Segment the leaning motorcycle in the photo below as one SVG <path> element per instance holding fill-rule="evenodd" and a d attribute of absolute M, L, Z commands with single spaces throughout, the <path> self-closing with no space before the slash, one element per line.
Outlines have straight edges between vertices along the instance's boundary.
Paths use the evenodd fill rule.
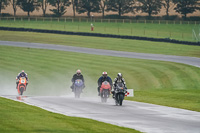
<path fill-rule="evenodd" d="M 16 82 L 19 82 L 17 87 L 18 93 L 19 95 L 23 95 L 23 93 L 26 89 L 27 83 L 27 79 L 24 77 L 20 77 L 20 79 Z"/>
<path fill-rule="evenodd" d="M 80 94 L 82 93 L 82 89 L 84 88 L 84 84 L 82 80 L 80 79 L 76 79 L 78 80 L 75 80 L 74 86 L 74 90 L 75 98 L 80 98 Z"/>
<path fill-rule="evenodd" d="M 122 103 L 124 99 L 126 92 L 127 94 L 127 89 L 125 87 L 123 83 L 117 83 L 116 86 L 115 90 L 114 93 L 115 91 L 114 96 L 115 94 L 114 98 L 115 100 L 115 104 L 118 105 L 122 106 Z"/>
<path fill-rule="evenodd" d="M 104 81 L 101 86 L 100 90 L 101 102 L 107 102 L 107 100 L 109 97 L 111 90 L 111 86 L 109 82 L 105 81 Z"/>

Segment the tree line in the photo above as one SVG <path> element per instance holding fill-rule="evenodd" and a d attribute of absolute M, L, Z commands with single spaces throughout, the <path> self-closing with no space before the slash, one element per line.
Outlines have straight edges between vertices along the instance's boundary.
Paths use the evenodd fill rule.
<path fill-rule="evenodd" d="M 24 12 L 27 12 L 27 15 L 30 16 L 30 13 L 36 10 L 41 10 L 43 11 L 43 15 L 45 18 L 46 14 L 47 8 L 50 4 L 51 5 L 53 9 L 49 9 L 54 15 L 55 16 L 60 17 L 66 13 L 69 6 L 72 6 L 73 11 L 73 15 L 75 18 L 76 13 L 80 14 L 85 13 L 87 13 L 87 16 L 90 17 L 92 12 L 93 13 L 102 13 L 102 17 L 104 17 L 105 12 L 110 12 L 108 11 L 117 12 L 117 13 L 120 18 L 123 14 L 128 13 L 147 13 L 149 17 L 159 14 L 162 8 L 165 8 L 167 18 L 169 16 L 169 12 L 170 10 L 174 10 L 185 18 L 186 18 L 189 13 L 192 13 L 198 10 L 200 10 L 200 0 L 0 0 L 0 15 L 2 10 L 6 8 L 8 5 L 12 5 L 14 16 L 16 16 L 17 8 L 17 7 L 21 8 Z"/>

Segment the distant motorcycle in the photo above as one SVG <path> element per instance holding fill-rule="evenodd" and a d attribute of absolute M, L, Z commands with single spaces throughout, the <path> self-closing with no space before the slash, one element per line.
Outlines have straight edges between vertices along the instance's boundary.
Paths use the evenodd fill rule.
<path fill-rule="evenodd" d="M 109 82 L 105 81 L 104 81 L 101 86 L 100 90 L 101 102 L 107 102 L 107 97 L 108 99 L 111 91 L 111 86 Z"/>
<path fill-rule="evenodd" d="M 80 79 L 76 79 L 78 80 L 75 80 L 74 86 L 74 90 L 75 98 L 80 98 L 80 94 L 82 93 L 82 89 L 84 88 L 84 84 L 82 80 Z"/>
<path fill-rule="evenodd" d="M 20 77 L 20 79 L 16 82 L 19 82 L 17 87 L 18 93 L 19 95 L 23 95 L 23 93 L 26 89 L 27 83 L 27 79 L 24 77 Z"/>
<path fill-rule="evenodd" d="M 115 100 L 115 104 L 118 105 L 122 106 L 122 103 L 124 99 L 126 92 L 127 94 L 127 89 L 125 87 L 123 83 L 117 83 L 116 86 L 114 96 L 115 94 L 114 98 Z"/>

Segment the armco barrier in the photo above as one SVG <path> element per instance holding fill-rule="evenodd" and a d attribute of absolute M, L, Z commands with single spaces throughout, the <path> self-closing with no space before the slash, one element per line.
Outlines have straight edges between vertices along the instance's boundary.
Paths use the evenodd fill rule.
<path fill-rule="evenodd" d="M 193 45 L 200 46 L 200 42 L 194 42 L 182 41 L 166 38 L 153 38 L 147 37 L 131 36 L 118 35 L 108 34 L 94 33 L 78 32 L 63 31 L 51 30 L 35 29 L 27 28 L 23 28 L 7 27 L 0 27 L 0 30 L 13 31 L 20 31 L 31 32 L 46 33 L 61 34 L 68 35 L 72 35 L 89 36 L 101 37 L 114 38 L 128 39 L 137 40 L 143 40 L 148 41 L 161 42 L 174 43 L 178 44 Z"/>

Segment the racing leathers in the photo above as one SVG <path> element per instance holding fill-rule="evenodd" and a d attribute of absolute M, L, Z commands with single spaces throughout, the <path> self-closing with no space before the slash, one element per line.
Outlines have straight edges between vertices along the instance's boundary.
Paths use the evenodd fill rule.
<path fill-rule="evenodd" d="M 73 92 L 74 89 L 74 84 L 77 79 L 81 79 L 83 82 L 84 84 L 84 78 L 82 74 L 74 74 L 72 80 L 71 78 L 72 84 L 71 88 Z M 85 83 L 84 86 L 83 88 L 85 88 Z"/>
<path fill-rule="evenodd" d="M 98 80 L 98 89 L 97 87 L 98 91 L 98 95 L 100 95 L 100 89 L 103 82 L 105 81 L 109 82 L 112 87 L 112 80 L 109 76 L 103 77 L 105 76 L 101 76 Z"/>
<path fill-rule="evenodd" d="M 19 83 L 19 79 L 22 77 L 25 77 L 27 81 L 26 86 L 28 85 L 28 78 L 27 73 L 23 72 L 21 72 L 21 74 L 20 72 L 16 78 L 16 90 Z"/>

